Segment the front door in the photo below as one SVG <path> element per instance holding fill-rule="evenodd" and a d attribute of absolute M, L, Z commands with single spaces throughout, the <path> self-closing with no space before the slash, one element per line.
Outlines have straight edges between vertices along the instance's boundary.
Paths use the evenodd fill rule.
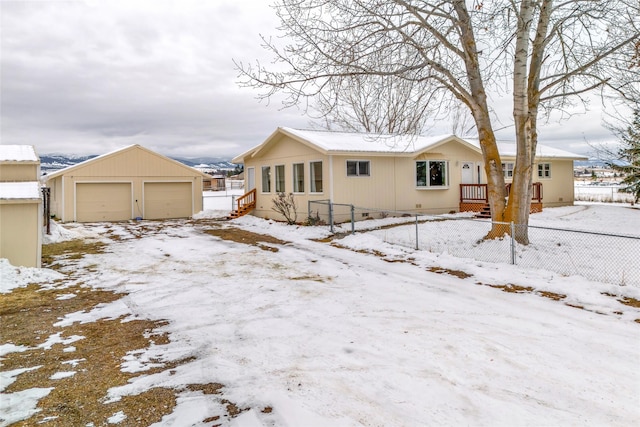
<path fill-rule="evenodd" d="M 246 190 L 247 192 L 255 188 L 255 168 L 253 167 L 249 167 L 251 168 L 247 168 L 247 184 L 248 188 Z"/>
<path fill-rule="evenodd" d="M 472 184 L 476 183 L 474 178 L 475 172 L 475 166 L 474 162 L 461 162 L 461 184 Z"/>

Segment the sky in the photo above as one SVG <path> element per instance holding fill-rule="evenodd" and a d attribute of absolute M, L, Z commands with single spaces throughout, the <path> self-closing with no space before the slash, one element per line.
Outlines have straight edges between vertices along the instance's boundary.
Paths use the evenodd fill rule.
<path fill-rule="evenodd" d="M 237 87 L 238 74 L 233 61 L 268 63 L 271 58 L 261 46 L 260 35 L 278 37 L 278 20 L 268 0 L 191 0 L 175 1 L 126 0 L 84 1 L 0 0 L 1 119 L 0 128 L 1 144 L 33 144 L 38 154 L 101 154 L 132 144 L 139 144 L 168 156 L 193 158 L 201 156 L 231 158 L 262 142 L 279 126 L 308 129 L 312 122 L 298 109 L 283 109 L 279 100 L 259 101 L 257 90 Z M 593 151 L 590 145 L 605 143 L 614 139 L 604 127 L 598 101 L 592 101 L 589 112 L 561 123 L 553 121 L 540 128 L 541 142 L 580 154 L 588 154 Z M 501 139 L 512 139 L 512 126 L 496 134 Z M 451 133 L 448 123 L 443 129 L 433 129 L 432 133 Z M 496 124 L 496 129 L 507 124 L 509 113 L 505 108 L 507 121 Z M 495 103 L 504 109 L 510 101 Z"/>

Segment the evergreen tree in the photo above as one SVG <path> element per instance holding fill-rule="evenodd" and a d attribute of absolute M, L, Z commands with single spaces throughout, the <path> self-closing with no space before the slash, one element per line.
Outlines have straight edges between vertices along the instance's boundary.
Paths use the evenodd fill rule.
<path fill-rule="evenodd" d="M 634 112 L 633 120 L 625 130 L 619 132 L 622 146 L 618 151 L 618 160 L 622 163 L 614 162 L 609 162 L 609 166 L 615 170 L 624 173 L 625 177 L 622 182 L 623 186 L 619 191 L 633 194 L 636 204 L 640 199 L 640 108 L 637 108 Z"/>

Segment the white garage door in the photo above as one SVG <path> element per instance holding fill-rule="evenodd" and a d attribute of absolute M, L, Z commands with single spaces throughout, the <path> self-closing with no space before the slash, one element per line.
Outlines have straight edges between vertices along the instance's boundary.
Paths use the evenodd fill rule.
<path fill-rule="evenodd" d="M 191 182 L 159 182 L 155 183 L 144 183 L 144 219 L 152 219 L 186 218 L 192 216 L 192 186 Z"/>
<path fill-rule="evenodd" d="M 78 183 L 76 186 L 76 221 L 81 222 L 120 221 L 132 219 L 132 195 L 130 183 Z"/>

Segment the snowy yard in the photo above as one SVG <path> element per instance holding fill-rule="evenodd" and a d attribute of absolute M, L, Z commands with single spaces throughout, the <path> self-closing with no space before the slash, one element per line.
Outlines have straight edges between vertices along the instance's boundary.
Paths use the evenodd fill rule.
<path fill-rule="evenodd" d="M 576 181 L 576 185 L 574 187 L 575 201 L 603 202 L 630 203 L 634 198 L 633 193 L 625 193 L 617 191 L 622 187 L 619 185 L 614 185 L 607 183 Z"/>
<path fill-rule="evenodd" d="M 360 233 L 327 243 L 318 240 L 328 235 L 328 228 L 291 226 L 247 216 L 227 223 L 210 220 L 228 213 L 228 200 L 205 198 L 205 210 L 196 221 L 144 222 L 124 224 L 67 224 L 54 230 L 53 241 L 80 237 L 105 241 L 107 251 L 64 261 L 63 272 L 80 272 L 83 286 L 120 292 L 123 297 L 88 310 L 68 314 L 57 323 L 63 336 L 42 338 L 42 343 L 71 338 L 64 331 L 75 322 L 93 322 L 105 318 L 166 320 L 170 342 L 129 354 L 122 367 L 141 374 L 125 385 L 108 390 L 105 403 L 160 386 L 179 390 L 176 408 L 156 425 L 210 426 L 214 417 L 219 424 L 233 426 L 365 426 L 480 425 L 505 426 L 574 425 L 629 426 L 640 422 L 640 307 L 621 303 L 640 300 L 640 288 L 595 282 L 576 276 L 562 276 L 551 271 L 475 261 L 387 243 L 391 231 Z M 601 230 L 640 230 L 640 210 L 619 206 L 589 205 L 547 210 L 534 221 L 548 225 L 566 224 Z M 53 282 L 61 274 L 47 270 L 16 269 L 2 262 L 2 292 L 38 281 L 44 287 L 58 290 L 61 298 L 74 298 L 64 288 L 76 284 L 80 278 Z M 47 388 L 2 395 L 0 425 L 33 415 L 37 400 L 48 393 Z M 236 229 L 274 236 L 286 243 L 245 244 L 223 239 L 205 233 L 211 228 L 232 232 Z M 223 383 L 223 397 L 183 388 L 185 384 Z M 181 359 L 188 361 L 177 367 L 144 375 L 150 365 Z M 0 356 L 28 350 L 17 343 L 0 342 Z M 225 399 L 244 410 L 235 418 L 226 416 Z M 113 413 L 112 424 L 130 425 L 126 413 Z M 2 373 L 2 390 L 22 373 Z M 60 385 L 69 369 L 60 364 Z"/>

